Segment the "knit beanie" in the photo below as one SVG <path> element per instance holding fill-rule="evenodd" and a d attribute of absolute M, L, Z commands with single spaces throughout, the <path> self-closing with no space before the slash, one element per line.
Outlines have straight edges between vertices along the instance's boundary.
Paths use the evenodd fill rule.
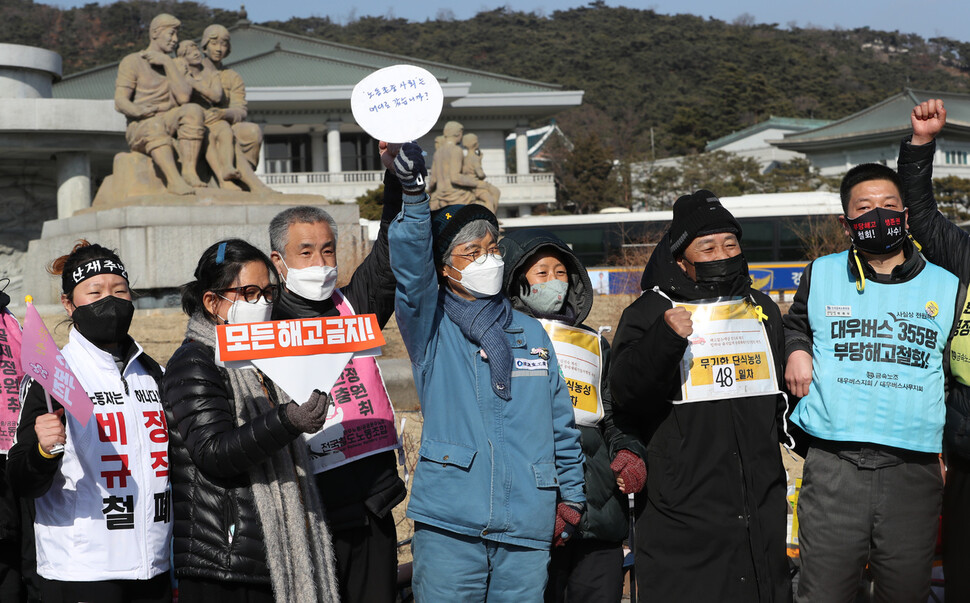
<path fill-rule="evenodd" d="M 443 261 L 444 255 L 448 252 L 452 242 L 465 225 L 477 220 L 487 220 L 497 228 L 499 227 L 496 217 L 489 209 L 482 205 L 476 204 L 465 205 L 461 204 L 452 204 L 432 212 L 431 216 L 434 253 L 436 261 Z"/>
<path fill-rule="evenodd" d="M 673 207 L 673 219 L 669 228 L 670 248 L 673 257 L 679 257 L 694 239 L 702 235 L 724 232 L 734 233 L 740 241 L 742 231 L 741 226 L 731 213 L 723 207 L 716 195 L 710 191 L 701 189 L 691 194 L 679 197 Z"/>

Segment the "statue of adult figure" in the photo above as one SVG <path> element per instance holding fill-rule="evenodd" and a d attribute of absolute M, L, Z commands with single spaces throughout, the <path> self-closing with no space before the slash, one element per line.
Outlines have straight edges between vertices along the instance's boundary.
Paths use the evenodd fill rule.
<path fill-rule="evenodd" d="M 179 42 L 176 61 L 184 70 L 185 77 L 193 89 L 190 101 L 204 107 L 205 123 L 208 133 L 205 157 L 220 188 L 239 189 L 229 181 L 240 179 L 241 173 L 234 168 L 235 146 L 231 124 L 224 119 L 224 110 L 215 107 L 222 101 L 224 94 L 220 74 L 209 61 L 204 61 L 205 57 L 195 41 L 187 40 Z"/>
<path fill-rule="evenodd" d="M 192 89 L 170 55 L 178 41 L 179 20 L 170 14 L 159 14 L 150 23 L 150 43 L 147 49 L 127 55 L 119 65 L 114 99 L 116 109 L 127 117 L 126 139 L 132 151 L 148 154 L 162 172 L 169 192 L 180 195 L 193 193 L 193 187 L 204 187 L 196 172 L 196 166 L 204 136 L 203 111 L 200 106 L 188 103 Z M 173 137 L 177 137 L 181 172 L 177 168 L 173 149 L 174 143 Z"/>
<path fill-rule="evenodd" d="M 486 176 L 482 166 L 482 161 L 477 134 L 469 133 L 463 136 L 462 145 L 466 152 L 463 161 L 462 174 L 476 178 L 479 182 L 474 192 L 477 202 L 487 207 L 494 215 L 497 211 L 500 195 L 500 190 L 492 184 L 485 181 Z"/>
<path fill-rule="evenodd" d="M 221 101 L 215 104 L 213 109 L 220 119 L 230 124 L 234 139 L 235 168 L 240 174 L 239 181 L 252 192 L 262 192 L 269 193 L 274 192 L 260 181 L 253 171 L 258 162 L 259 151 L 262 143 L 262 132 L 257 124 L 245 121 L 248 113 L 243 80 L 237 72 L 223 67 L 222 62 L 231 52 L 230 32 L 222 25 L 214 24 L 207 27 L 203 32 L 201 44 L 209 64 L 219 73 L 224 94 Z M 225 188 L 232 188 L 227 182 Z"/>
<path fill-rule="evenodd" d="M 464 154 L 459 144 L 463 135 L 463 127 L 461 123 L 454 121 L 449 121 L 444 126 L 442 142 L 434 156 L 431 172 L 431 177 L 435 184 L 435 189 L 431 197 L 431 206 L 432 210 L 453 204 L 470 204 L 476 202 L 475 190 L 481 182 L 474 176 L 469 176 L 462 173 Z"/>

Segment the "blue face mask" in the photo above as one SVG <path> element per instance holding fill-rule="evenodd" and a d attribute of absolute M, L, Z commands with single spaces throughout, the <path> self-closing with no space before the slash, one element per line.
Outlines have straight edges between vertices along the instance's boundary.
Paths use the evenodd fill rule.
<path fill-rule="evenodd" d="M 558 279 L 552 279 L 544 283 L 539 283 L 529 286 L 528 290 L 521 296 L 522 301 L 537 315 L 549 315 L 558 312 L 562 307 L 565 301 L 568 284 Z"/>

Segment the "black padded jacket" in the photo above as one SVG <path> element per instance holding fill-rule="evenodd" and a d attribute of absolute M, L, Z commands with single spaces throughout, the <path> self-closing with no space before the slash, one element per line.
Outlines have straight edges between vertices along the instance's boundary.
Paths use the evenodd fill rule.
<path fill-rule="evenodd" d="M 785 475 L 778 443 L 787 440 L 784 430 L 785 402 L 782 395 L 766 395 L 673 405 L 681 397 L 680 365 L 689 341 L 676 333 L 662 318 L 673 300 L 688 302 L 718 296 L 716 289 L 690 280 L 671 256 L 669 235 L 665 235 L 654 251 L 644 271 L 641 287 L 646 291 L 623 312 L 614 340 L 610 384 L 615 407 L 636 415 L 647 446 L 647 502 L 637 521 L 638 586 L 641 597 L 651 601 L 780 602 L 792 599 L 785 542 L 787 508 Z M 784 336 L 780 310 L 766 294 L 750 288 L 746 272 L 734 282 L 768 316 L 765 324 L 778 378 L 783 375 Z M 639 568 L 640 559 L 646 559 L 646 571 Z"/>
<path fill-rule="evenodd" d="M 226 371 L 215 364 L 213 349 L 199 342 L 186 340 L 169 360 L 161 389 L 170 431 L 170 459 L 174 518 L 174 558 L 177 576 L 248 583 L 270 583 L 262 532 L 250 483 L 249 470 L 292 442 L 300 433 L 284 417 L 282 406 L 273 400 L 275 407 L 242 426 L 236 426 L 233 396 Z"/>

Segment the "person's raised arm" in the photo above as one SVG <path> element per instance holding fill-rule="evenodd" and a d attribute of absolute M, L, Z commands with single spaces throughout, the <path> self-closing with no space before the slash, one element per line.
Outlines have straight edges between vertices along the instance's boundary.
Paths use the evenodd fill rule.
<path fill-rule="evenodd" d="M 382 162 L 385 166 L 383 203 L 380 225 L 376 240 L 371 250 L 355 271 L 349 283 L 341 289 L 358 313 L 376 313 L 379 325 L 382 329 L 393 313 L 396 281 L 390 266 L 390 256 L 388 244 L 388 229 L 393 219 L 400 213 L 403 201 L 403 190 L 400 182 L 395 173 L 393 164 L 401 145 L 390 144 L 381 141 L 379 145 Z"/>
<path fill-rule="evenodd" d="M 420 147 L 411 142 L 403 146 L 393 162 L 395 172 L 403 190 L 403 202 L 401 211 L 388 228 L 388 242 L 391 267 L 396 281 L 395 316 L 412 363 L 416 365 L 425 365 L 427 348 L 433 334 L 438 294 L 438 284 L 435 269 L 429 199 L 424 190 L 424 179 L 427 173 Z"/>
<path fill-rule="evenodd" d="M 909 231 L 922 248 L 922 252 L 928 260 L 955 274 L 963 280 L 970 278 L 970 235 L 939 212 L 933 189 L 933 160 L 936 149 L 935 139 L 946 123 L 946 112 L 941 99 L 933 99 L 916 106 L 910 114 L 913 132 L 911 140 L 905 140 L 901 143 L 898 161 L 898 172 L 902 188 L 901 193 L 908 212 L 907 225 Z"/>

